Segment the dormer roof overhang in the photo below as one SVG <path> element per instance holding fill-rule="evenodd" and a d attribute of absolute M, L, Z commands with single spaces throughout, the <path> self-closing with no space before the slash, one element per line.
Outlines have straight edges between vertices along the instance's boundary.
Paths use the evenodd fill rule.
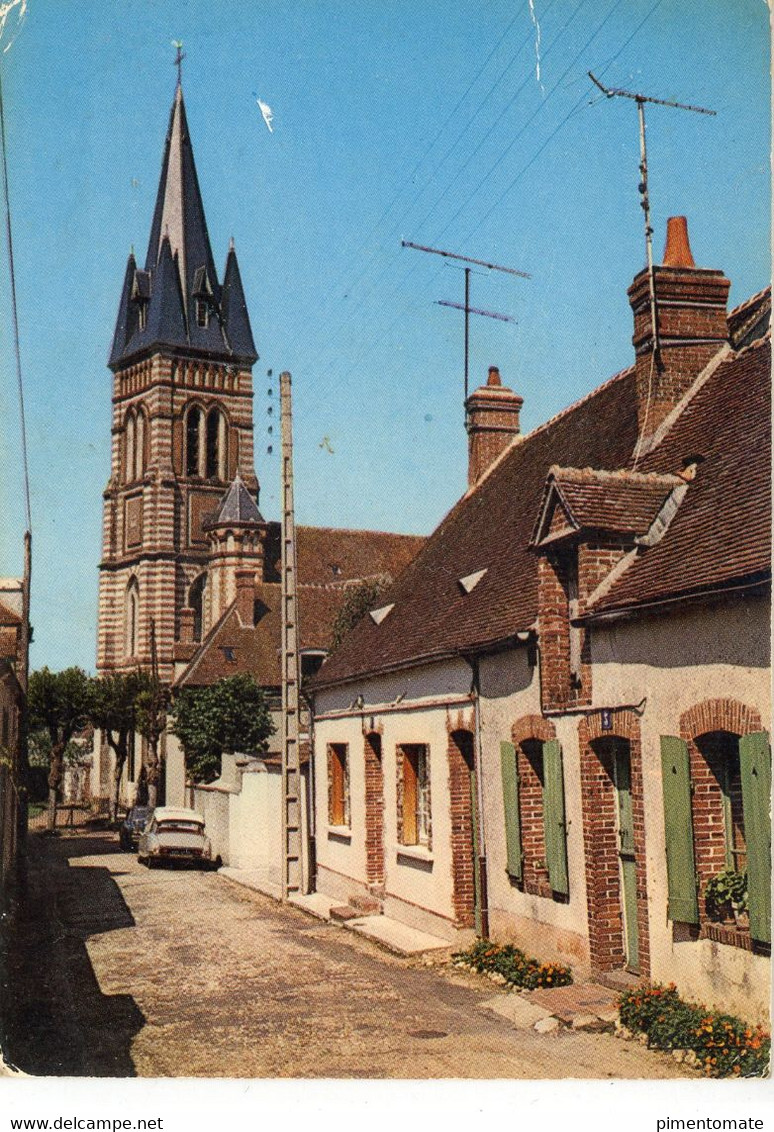
<path fill-rule="evenodd" d="M 647 534 L 667 501 L 677 488 L 685 488 L 685 481 L 679 476 L 654 473 L 639 473 L 623 469 L 614 471 L 586 468 L 565 468 L 554 466 L 549 470 L 537 519 L 530 542 L 531 549 L 539 550 L 551 544 L 577 539 L 582 535 L 597 534 L 636 539 Z"/>

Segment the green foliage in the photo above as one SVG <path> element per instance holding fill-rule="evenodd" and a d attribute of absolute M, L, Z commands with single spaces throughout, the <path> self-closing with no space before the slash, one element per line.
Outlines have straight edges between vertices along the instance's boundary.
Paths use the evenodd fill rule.
<path fill-rule="evenodd" d="M 388 580 L 384 578 L 376 578 L 361 582 L 346 589 L 346 595 L 343 603 L 333 623 L 330 650 L 331 654 L 339 648 L 344 638 L 377 602 L 388 587 Z"/>
<path fill-rule="evenodd" d="M 454 960 L 479 972 L 495 972 L 501 975 L 511 984 L 528 989 L 568 985 L 573 982 L 570 968 L 554 963 L 542 963 L 536 959 L 528 956 L 518 948 L 512 945 L 499 945 L 487 940 L 478 940 L 465 951 L 453 954 Z"/>
<path fill-rule="evenodd" d="M 95 727 L 110 733 L 127 734 L 135 730 L 137 723 L 138 702 L 142 694 L 150 689 L 150 678 L 146 672 L 139 670 L 125 674 L 116 673 L 94 680 L 92 684 L 92 701 L 90 711 L 90 718 Z"/>
<path fill-rule="evenodd" d="M 706 905 L 708 913 L 713 919 L 721 920 L 735 912 L 748 912 L 748 887 L 747 872 L 741 873 L 731 869 L 725 869 L 710 879 L 707 883 L 705 890 Z"/>
<path fill-rule="evenodd" d="M 85 727 L 89 720 L 92 698 L 92 681 L 82 669 L 73 667 L 54 673 L 46 667 L 31 673 L 28 692 L 28 718 L 31 731 L 42 729 L 47 732 L 52 746 L 61 746 L 63 751 L 74 734 Z"/>
<path fill-rule="evenodd" d="M 172 711 L 172 730 L 180 739 L 185 753 L 187 768 L 195 782 L 210 782 L 220 773 L 220 758 L 223 753 L 261 754 L 268 750 L 268 739 L 275 730 L 261 689 L 250 675 L 243 674 L 223 679 L 210 687 L 195 689 L 184 689 L 176 699 Z"/>
<path fill-rule="evenodd" d="M 621 1024 L 632 1031 L 646 1033 L 651 1048 L 693 1050 L 704 1073 L 712 1077 L 761 1077 L 768 1072 L 770 1053 L 770 1036 L 760 1027 L 750 1027 L 736 1017 L 708 1010 L 703 1005 L 683 1002 L 673 983 L 668 986 L 655 985 L 628 990 L 618 999 Z"/>

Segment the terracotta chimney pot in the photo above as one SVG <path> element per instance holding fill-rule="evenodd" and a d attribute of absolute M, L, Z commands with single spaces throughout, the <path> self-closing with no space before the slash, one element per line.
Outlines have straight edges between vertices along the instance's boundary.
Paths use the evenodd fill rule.
<path fill-rule="evenodd" d="M 695 264 L 690 247 L 688 232 L 687 220 L 685 216 L 668 217 L 665 248 L 663 258 L 663 266 L 670 267 L 695 268 Z"/>
<path fill-rule="evenodd" d="M 494 366 L 490 366 L 488 372 L 487 387 L 502 387 L 502 384 L 500 376 L 499 368 Z"/>

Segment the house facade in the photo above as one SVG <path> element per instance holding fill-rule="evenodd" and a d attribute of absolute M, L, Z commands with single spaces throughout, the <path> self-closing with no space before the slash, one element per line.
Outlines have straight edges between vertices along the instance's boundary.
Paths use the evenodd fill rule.
<path fill-rule="evenodd" d="M 469 488 L 413 562 L 313 680 L 317 888 L 342 902 L 370 900 L 374 910 L 458 942 L 482 933 L 620 986 L 636 978 L 676 982 L 682 994 L 756 1020 L 768 1018 L 770 988 L 770 530 L 770 295 L 764 292 L 727 313 L 728 281 L 722 272 L 695 267 L 683 218 L 671 219 L 663 261 L 652 273 L 639 272 L 628 292 L 634 315 L 634 364 L 528 435 L 518 432 L 519 397 L 503 385 L 496 369 L 468 401 Z M 727 878 L 746 878 L 746 902 L 717 899 Z"/>
<path fill-rule="evenodd" d="M 9 894 L 14 883 L 22 833 L 22 822 L 26 823 L 26 808 L 23 798 L 23 762 L 22 751 L 24 716 L 26 709 L 27 658 L 29 634 L 27 627 L 28 577 L 26 573 L 24 578 L 0 578 L 0 911 L 5 912 Z"/>

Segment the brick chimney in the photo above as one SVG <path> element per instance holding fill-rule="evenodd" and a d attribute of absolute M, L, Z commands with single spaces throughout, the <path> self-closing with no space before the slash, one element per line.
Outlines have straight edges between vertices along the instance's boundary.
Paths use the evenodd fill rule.
<path fill-rule="evenodd" d="M 730 283 L 721 271 L 696 268 L 690 248 L 686 217 L 673 217 L 668 219 L 666 244 L 662 264 L 654 267 L 654 278 L 659 346 L 659 353 L 654 363 L 651 305 L 648 271 L 644 269 L 635 278 L 627 293 L 634 315 L 634 336 L 639 431 L 642 436 L 651 436 L 721 347 L 728 341 L 727 302 Z"/>
<path fill-rule="evenodd" d="M 466 402 L 469 462 L 468 471 L 468 487 L 478 482 L 489 467 L 520 431 L 519 416 L 524 399 L 502 384 L 498 367 L 489 367 L 487 384 L 472 392 Z"/>
<path fill-rule="evenodd" d="M 255 585 L 256 575 L 253 569 L 239 569 L 235 571 L 236 591 L 236 606 L 238 615 L 244 626 L 252 626 L 254 622 Z"/>

